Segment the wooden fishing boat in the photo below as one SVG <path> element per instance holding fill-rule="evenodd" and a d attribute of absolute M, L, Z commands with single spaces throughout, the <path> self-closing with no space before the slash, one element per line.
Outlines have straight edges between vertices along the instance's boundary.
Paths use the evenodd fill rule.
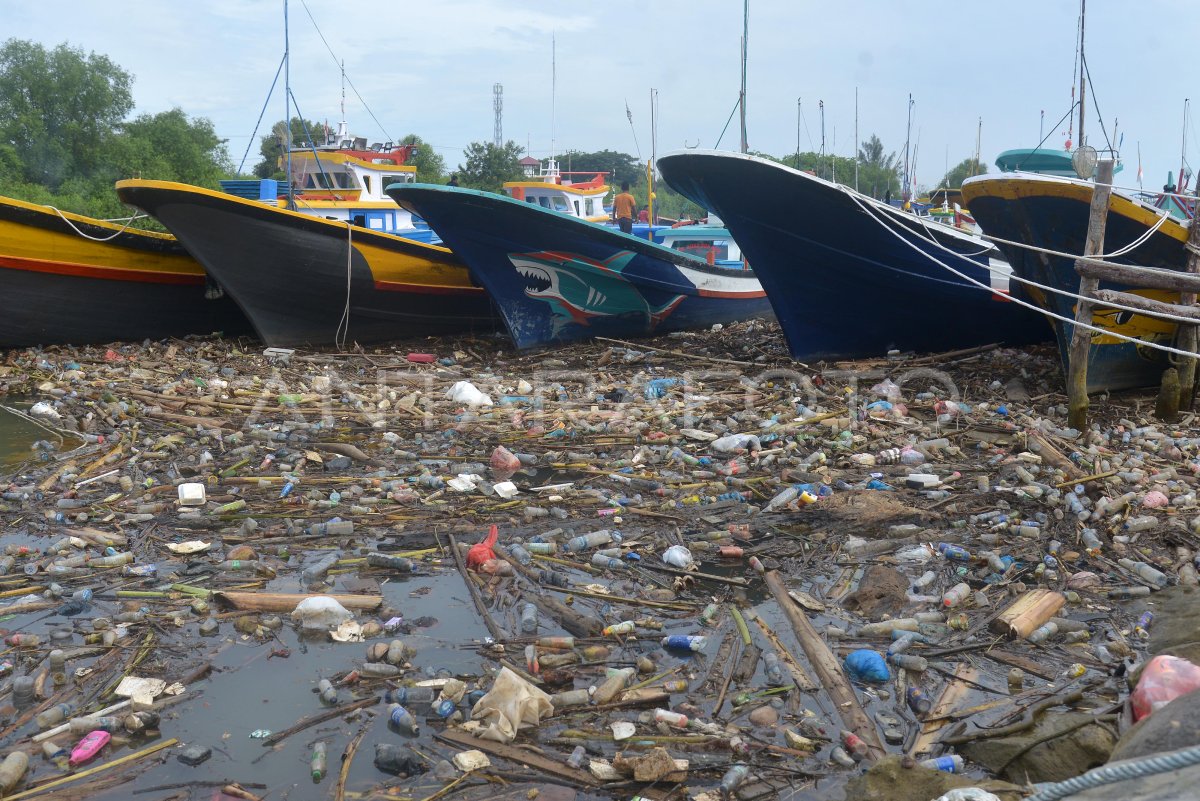
<path fill-rule="evenodd" d="M 974 215 L 988 235 L 1022 244 L 999 244 L 1017 276 L 1061 291 L 1060 293 L 1027 286 L 1025 294 L 1042 308 L 1072 320 L 1075 316 L 1075 297 L 1080 285 L 1074 258 L 1051 253 L 1083 254 L 1094 184 L 1076 179 L 1020 173 L 977 176 L 964 182 L 962 189 Z M 1093 309 L 1092 324 L 1103 330 L 1091 334 L 1087 372 L 1089 392 L 1157 385 L 1167 364 L 1165 353 L 1148 346 L 1152 343 L 1170 345 L 1175 338 L 1175 323 L 1142 314 L 1098 305 Z M 1166 210 L 1114 190 L 1110 199 L 1102 254 L 1119 251 L 1145 235 L 1145 241 L 1129 252 L 1108 258 L 1115 263 L 1172 270 L 1185 270 L 1187 225 Z M 1159 300 L 1178 302 L 1178 294 L 1101 281 L 1101 288 L 1130 292 Z M 1074 326 L 1055 320 L 1053 324 L 1064 366 Z M 1133 342 L 1117 338 L 1117 334 L 1135 338 Z"/>
<path fill-rule="evenodd" d="M 1008 267 L 994 247 L 977 236 L 868 198 L 845 187 L 761 158 L 736 153 L 688 150 L 664 156 L 657 162 L 664 179 L 685 197 L 717 214 L 730 231 L 765 288 L 796 360 L 875 357 L 892 350 L 940 351 L 996 342 L 1023 344 L 1048 339 L 1051 331 L 1039 315 L 1008 301 Z"/>
<path fill-rule="evenodd" d="M 494 329 L 499 324 L 485 291 L 472 283 L 466 267 L 447 248 L 419 242 L 377 229 L 282 208 L 275 200 L 261 202 L 184 184 L 145 180 L 118 181 L 116 190 L 123 201 L 149 212 L 167 227 L 242 308 L 263 341 L 272 346 L 327 345 L 349 342 L 376 342 L 408 337 Z"/>
<path fill-rule="evenodd" d="M 15 199 L 0 196 L 0 349 L 35 345 L 99 343 L 223 332 L 232 335 L 250 332 L 249 324 L 235 304 L 207 279 L 203 269 L 172 236 L 133 228 Z"/>
<path fill-rule="evenodd" d="M 755 275 L 738 263 L 735 269 L 722 268 L 685 252 L 511 198 L 480 191 L 429 185 L 393 185 L 386 190 L 400 205 L 428 220 L 493 297 L 517 346 L 523 349 L 601 336 L 632 337 L 708 327 L 715 324 L 771 315 L 769 304 Z"/>

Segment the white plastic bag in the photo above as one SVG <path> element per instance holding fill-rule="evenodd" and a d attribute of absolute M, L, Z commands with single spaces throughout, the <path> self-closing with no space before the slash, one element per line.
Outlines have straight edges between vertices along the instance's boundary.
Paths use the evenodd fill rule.
<path fill-rule="evenodd" d="M 30 408 L 29 414 L 34 417 L 41 417 L 54 420 L 62 419 L 60 413 L 46 401 L 39 401 Z"/>
<path fill-rule="evenodd" d="M 335 628 L 344 622 L 353 619 L 353 614 L 339 603 L 336 599 L 326 596 L 314 596 L 302 600 L 292 612 L 292 618 L 300 622 L 302 628 L 327 630 Z"/>
<path fill-rule="evenodd" d="M 692 565 L 694 561 L 692 553 L 685 547 L 678 545 L 674 545 L 665 550 L 661 557 L 664 563 L 677 568 L 685 569 Z"/>
<path fill-rule="evenodd" d="M 756 451 L 761 449 L 761 442 L 757 436 L 748 434 L 732 434 L 718 438 L 710 443 L 710 447 L 714 452 L 723 453 L 733 453 L 745 451 Z"/>
<path fill-rule="evenodd" d="M 486 725 L 476 736 L 481 738 L 506 743 L 512 742 L 516 738 L 517 730 L 523 726 L 536 726 L 542 718 L 553 714 L 554 709 L 548 694 L 526 681 L 505 666 L 499 672 L 490 691 L 476 703 L 472 710 L 472 719 Z"/>
<path fill-rule="evenodd" d="M 933 801 L 1002 801 L 999 797 L 980 788 L 956 788 L 949 791 Z"/>
<path fill-rule="evenodd" d="M 494 405 L 492 399 L 478 389 L 475 385 L 468 381 L 458 381 L 448 389 L 445 396 L 456 403 L 461 403 L 471 407 L 486 406 Z"/>

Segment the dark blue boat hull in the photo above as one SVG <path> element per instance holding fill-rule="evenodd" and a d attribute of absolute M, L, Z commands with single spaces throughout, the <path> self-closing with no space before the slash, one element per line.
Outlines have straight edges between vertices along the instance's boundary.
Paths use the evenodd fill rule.
<path fill-rule="evenodd" d="M 972 214 L 989 235 L 1066 253 L 1083 253 L 1087 230 L 1092 187 L 1029 176 L 988 177 L 969 181 L 963 188 Z M 1146 346 L 1142 341 L 1171 345 L 1176 325 L 1147 316 L 1098 306 L 1093 311 L 1092 323 L 1100 328 L 1138 338 L 1141 342 L 1127 342 L 1093 331 L 1088 356 L 1088 392 L 1115 390 L 1157 385 L 1168 362 L 1165 353 Z M 1074 269 L 1075 260 L 1001 243 L 1001 248 L 1018 277 L 1077 293 L 1081 279 Z M 1127 255 L 1113 258 L 1114 262 L 1182 271 L 1186 264 L 1185 227 L 1169 219 L 1148 240 Z M 1156 218 L 1153 211 L 1116 196 L 1110 204 L 1102 253 L 1120 250 L 1146 232 Z M 1039 306 L 1072 320 L 1075 316 L 1075 299 L 1064 295 L 1033 289 L 1028 294 Z M 1054 327 L 1063 363 L 1067 365 L 1067 353 L 1074 326 L 1056 321 Z M 1102 281 L 1101 288 L 1128 291 L 1174 302 L 1179 297 Z"/>
<path fill-rule="evenodd" d="M 620 232 L 502 196 L 465 189 L 418 184 L 393 186 L 387 191 L 399 204 L 428 221 L 446 243 L 470 268 L 473 278 L 486 288 L 500 310 L 514 343 L 520 348 L 554 345 L 601 336 L 628 338 L 704 328 L 717 324 L 771 315 L 771 306 L 753 272 L 715 268 L 693 257 Z"/>
<path fill-rule="evenodd" d="M 990 343 L 1025 344 L 1048 340 L 1052 333 L 1041 315 L 1023 308 L 997 293 L 974 286 L 934 262 L 930 256 L 990 287 L 986 247 L 978 240 L 944 233 L 910 215 L 879 206 L 871 206 L 900 232 L 898 237 L 862 209 L 840 188 L 773 163 L 736 154 L 687 152 L 664 157 L 657 163 L 666 181 L 683 195 L 720 216 L 767 291 L 794 358 L 804 361 L 881 356 L 890 350 L 941 351 Z M 951 252 L 930 244 L 924 237 L 932 237 Z"/>

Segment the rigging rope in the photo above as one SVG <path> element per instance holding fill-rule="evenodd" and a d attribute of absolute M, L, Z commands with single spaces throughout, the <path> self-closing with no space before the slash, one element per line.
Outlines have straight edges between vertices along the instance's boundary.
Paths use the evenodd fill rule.
<path fill-rule="evenodd" d="M 335 344 L 341 351 L 345 351 L 345 344 L 349 334 L 350 314 L 351 272 L 353 250 L 352 241 L 353 224 L 348 221 L 347 226 L 346 286 L 345 303 L 343 313 L 335 333 Z"/>
<path fill-rule="evenodd" d="M 100 237 L 92 236 L 84 232 L 59 209 L 57 207 L 48 205 L 44 207 L 52 210 L 77 234 L 86 239 L 97 242 L 107 242 L 114 239 L 126 231 L 134 220 L 148 216 L 136 212 L 131 216 L 125 220 L 119 229 L 107 237 Z"/>
<path fill-rule="evenodd" d="M 1125 335 L 1087 323 L 1083 323 L 1037 306 L 1019 297 L 1008 296 L 1007 300 L 1056 320 L 1097 333 L 1186 358 L 1200 359 L 1200 354 Z M 991 287 L 970 276 L 965 274 L 923 250 L 904 236 L 898 233 L 886 222 L 882 220 L 853 194 L 852 190 L 847 192 L 850 198 L 865 213 L 874 219 L 887 231 L 909 247 L 939 266 L 969 283 L 992 294 L 997 294 Z M 1104 307 L 1110 307 L 1114 304 L 1104 303 Z M 1188 324 L 1195 324 L 1195 320 L 1188 320 Z M 1148 314 L 1141 310 L 1135 310 L 1141 314 Z"/>

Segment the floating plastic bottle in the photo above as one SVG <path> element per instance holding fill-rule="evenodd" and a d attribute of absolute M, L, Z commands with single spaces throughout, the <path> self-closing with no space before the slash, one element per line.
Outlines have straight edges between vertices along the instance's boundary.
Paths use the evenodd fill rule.
<path fill-rule="evenodd" d="M 916 687 L 909 687 L 906 692 L 905 697 L 906 702 L 911 710 L 919 715 L 923 715 L 929 712 L 932 707 L 932 702 L 922 690 Z"/>
<path fill-rule="evenodd" d="M 968 550 L 956 544 L 943 542 L 937 544 L 937 550 L 946 559 L 952 561 L 966 562 L 970 561 L 972 557 Z"/>
<path fill-rule="evenodd" d="M 580 769 L 586 756 L 586 751 L 582 745 L 578 745 L 573 750 L 571 754 L 566 761 L 569 766 L 575 769 Z"/>
<path fill-rule="evenodd" d="M 595 704 L 606 704 L 625 688 L 635 672 L 636 668 L 624 668 L 616 671 L 597 687 L 592 695 L 591 701 Z"/>
<path fill-rule="evenodd" d="M 942 602 L 945 607 L 950 608 L 958 605 L 965 601 L 971 594 L 971 590 L 968 584 L 964 582 L 960 582 L 943 594 Z"/>
<path fill-rule="evenodd" d="M 1058 633 L 1058 625 L 1053 622 L 1045 622 L 1045 624 L 1041 625 L 1034 629 L 1026 639 L 1033 643 L 1039 643 L 1046 639 L 1053 637 Z"/>
<path fill-rule="evenodd" d="M 1121 558 L 1117 560 L 1121 566 L 1134 573 L 1144 580 L 1149 582 L 1160 588 L 1166 587 L 1169 583 L 1168 577 L 1156 568 L 1143 561 L 1136 561 L 1126 558 Z"/>
<path fill-rule="evenodd" d="M 928 661 L 923 657 L 902 653 L 893 653 L 888 656 L 888 661 L 892 664 L 898 667 L 916 672 L 923 672 L 928 669 Z"/>
<path fill-rule="evenodd" d="M 614 558 L 598 553 L 593 555 L 590 564 L 603 569 L 607 569 L 622 570 L 627 569 L 628 565 L 620 559 Z"/>
<path fill-rule="evenodd" d="M 919 763 L 921 766 L 949 773 L 961 773 L 964 766 L 964 761 L 962 756 L 956 755 L 945 755 L 940 757 L 923 760 Z"/>
<path fill-rule="evenodd" d="M 703 635 L 672 635 L 662 638 L 661 643 L 664 648 L 676 650 L 685 650 L 694 652 L 698 652 L 703 650 L 707 642 L 707 637 Z"/>
<path fill-rule="evenodd" d="M 536 633 L 538 628 L 538 609 L 533 603 L 526 603 L 523 607 L 520 616 L 520 628 L 522 632 L 527 635 L 531 635 Z"/>
<path fill-rule="evenodd" d="M 655 722 L 662 723 L 676 728 L 683 729 L 688 727 L 689 719 L 687 715 L 669 710 L 661 709 L 654 710 L 654 718 Z"/>
<path fill-rule="evenodd" d="M 607 529 L 598 531 L 572 538 L 563 544 L 563 549 L 568 552 L 578 552 L 601 546 L 611 542 L 619 543 L 622 539 L 620 533 Z"/>
<path fill-rule="evenodd" d="M 75 705 L 68 703 L 60 703 L 50 707 L 37 715 L 35 720 L 39 728 L 43 730 L 51 728 L 61 723 L 75 713 Z"/>
<path fill-rule="evenodd" d="M 311 775 L 314 782 L 319 782 L 324 778 L 327 766 L 327 744 L 323 741 L 317 741 L 313 747 L 313 753 L 310 762 Z"/>
<path fill-rule="evenodd" d="M 7 796 L 19 783 L 28 769 L 29 759 L 27 752 L 17 750 L 10 752 L 0 764 L 0 795 Z"/>
<path fill-rule="evenodd" d="M 739 786 L 744 783 L 750 774 L 750 767 L 742 763 L 737 763 L 730 767 L 723 776 L 719 786 L 719 790 L 722 796 L 727 799 L 732 797 Z"/>
<path fill-rule="evenodd" d="M 857 762 L 862 759 L 869 753 L 869 747 L 867 743 L 855 734 L 847 730 L 842 730 L 839 735 L 841 743 Z"/>
<path fill-rule="evenodd" d="M 769 685 L 775 687 L 789 686 L 792 684 L 784 668 L 778 655 L 772 652 L 768 652 L 764 654 L 764 671 Z"/>
<path fill-rule="evenodd" d="M 398 729 L 402 733 L 414 736 L 418 735 L 420 728 L 416 718 L 404 707 L 397 703 L 392 703 L 388 709 L 388 719 L 390 724 Z"/>

